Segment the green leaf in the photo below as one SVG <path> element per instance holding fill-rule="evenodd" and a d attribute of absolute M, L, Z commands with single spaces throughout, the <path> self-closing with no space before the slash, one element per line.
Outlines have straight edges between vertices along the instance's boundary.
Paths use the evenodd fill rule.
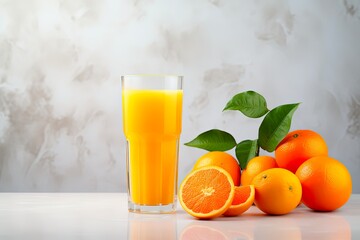
<path fill-rule="evenodd" d="M 194 139 L 191 141 L 187 143 L 185 143 L 186 146 L 195 147 L 203 149 L 210 151 L 226 151 L 231 149 L 235 147 L 236 143 L 236 142 L 233 136 L 227 132 L 216 129 L 213 129 L 202 133 Z"/>
<path fill-rule="evenodd" d="M 268 110 L 266 101 L 264 97 L 256 92 L 252 91 L 246 91 L 248 92 L 243 92 L 235 95 L 226 105 L 223 111 L 228 110 L 238 110 L 242 112 L 245 116 L 252 118 L 258 118 L 266 114 L 269 110 Z"/>
<path fill-rule="evenodd" d="M 257 139 L 255 140 L 245 140 L 236 145 L 235 153 L 236 151 L 236 156 L 240 164 L 241 169 L 246 169 L 246 167 L 249 161 L 256 156 L 258 156 L 259 150 L 258 142 Z"/>
<path fill-rule="evenodd" d="M 294 104 L 288 104 L 279 106 L 273 109 L 266 115 L 261 124 L 259 130 L 258 142 L 261 148 L 269 152 L 273 152 L 277 146 L 286 135 L 289 131 L 291 124 L 292 117 L 295 111 L 300 103 Z"/>

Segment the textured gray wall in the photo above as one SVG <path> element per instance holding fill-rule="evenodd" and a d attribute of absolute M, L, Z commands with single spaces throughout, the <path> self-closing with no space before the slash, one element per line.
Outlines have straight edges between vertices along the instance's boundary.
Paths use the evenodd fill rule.
<path fill-rule="evenodd" d="M 235 112 L 221 112 L 225 104 L 236 92 L 252 89 L 262 93 L 267 99 L 270 108 L 285 103 L 302 102 L 294 117 L 292 129 L 312 129 L 323 135 L 329 145 L 330 155 L 340 160 L 350 169 L 354 184 L 354 192 L 360 192 L 360 2 L 355 0 L 282 1 L 194 0 L 177 1 L 161 0 L 156 1 L 128 0 L 90 1 L 86 0 L 20 1 L 0 0 L 0 191 L 125 191 L 125 141 L 122 130 L 120 75 L 132 73 L 172 73 L 185 75 L 183 129 L 181 143 L 188 141 L 203 131 L 214 127 L 234 133 L 238 141 L 256 137 L 260 120 L 250 120 Z M 181 181 L 196 160 L 204 151 L 183 146 L 180 149 L 179 180 Z"/>

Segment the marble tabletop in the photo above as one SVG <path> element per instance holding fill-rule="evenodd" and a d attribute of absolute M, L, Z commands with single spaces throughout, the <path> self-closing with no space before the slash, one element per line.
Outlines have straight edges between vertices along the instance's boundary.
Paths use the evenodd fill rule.
<path fill-rule="evenodd" d="M 325 213 L 311 211 L 302 205 L 289 214 L 281 216 L 269 216 L 264 214 L 254 206 L 241 216 L 235 217 L 224 217 L 203 221 L 195 219 L 183 211 L 179 205 L 176 214 L 160 214 L 162 215 L 129 213 L 127 209 L 127 197 L 125 193 L 0 193 L 0 239 L 132 239 L 154 239 L 158 240 L 185 239 L 232 239 L 236 240 L 245 239 L 339 239 L 343 240 L 350 239 L 360 239 L 360 194 L 352 195 L 347 204 L 337 211 Z"/>

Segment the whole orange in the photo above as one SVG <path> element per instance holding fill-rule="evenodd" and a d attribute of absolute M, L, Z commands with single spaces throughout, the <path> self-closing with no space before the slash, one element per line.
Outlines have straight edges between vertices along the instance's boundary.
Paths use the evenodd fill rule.
<path fill-rule="evenodd" d="M 237 160 L 231 155 L 225 152 L 217 151 L 213 151 L 205 154 L 198 159 L 195 164 L 193 168 L 193 171 L 202 167 L 213 166 L 217 166 L 222 168 L 228 172 L 231 176 L 234 182 L 235 187 L 240 185 L 241 170 Z"/>
<path fill-rule="evenodd" d="M 299 180 L 296 175 L 288 170 L 281 168 L 273 168 L 264 171 L 260 173 L 253 178 L 252 183 L 255 188 L 255 205 L 262 211 L 268 214 L 275 215 L 279 215 L 286 214 L 290 212 L 297 207 L 301 200 L 302 190 L 301 184 Z"/>
<path fill-rule="evenodd" d="M 320 134 L 310 130 L 296 130 L 287 134 L 285 138 L 280 142 L 275 151 L 275 156 L 277 163 L 279 167 L 287 169 L 295 173 L 298 167 L 304 162 L 309 159 L 313 157 L 320 156 L 328 156 L 328 151 L 327 144 Z"/>
<path fill-rule="evenodd" d="M 247 163 L 247 164 L 246 168 L 242 170 L 241 177 L 241 181 L 240 181 L 242 185 L 250 185 L 253 178 L 258 174 L 263 171 L 268 169 L 277 167 L 276 159 L 270 156 L 258 156 L 253 158 Z"/>
<path fill-rule="evenodd" d="M 312 158 L 303 163 L 297 170 L 296 174 L 302 185 L 303 191 L 302 202 L 308 207 L 314 210 L 321 211 L 331 211 L 341 207 L 347 202 L 350 197 L 352 190 L 352 182 L 350 173 L 344 165 L 339 161 L 333 158 L 325 156 L 321 156 Z"/>

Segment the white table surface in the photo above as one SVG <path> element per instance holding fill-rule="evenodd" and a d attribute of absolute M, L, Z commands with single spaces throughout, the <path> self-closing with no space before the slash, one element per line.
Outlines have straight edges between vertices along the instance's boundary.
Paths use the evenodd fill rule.
<path fill-rule="evenodd" d="M 160 215 L 127 213 L 127 198 L 125 193 L 0 193 L 0 239 L 119 239 L 152 239 L 156 240 L 187 239 L 232 239 L 236 240 L 245 239 L 327 239 L 360 239 L 360 195 L 352 195 L 348 203 L 337 211 L 325 213 L 315 212 L 301 206 L 291 213 L 283 216 L 269 216 L 264 214 L 254 206 L 241 216 L 235 217 L 224 217 L 203 221 L 197 220 L 186 213 L 179 206 L 176 214 L 164 214 Z"/>

